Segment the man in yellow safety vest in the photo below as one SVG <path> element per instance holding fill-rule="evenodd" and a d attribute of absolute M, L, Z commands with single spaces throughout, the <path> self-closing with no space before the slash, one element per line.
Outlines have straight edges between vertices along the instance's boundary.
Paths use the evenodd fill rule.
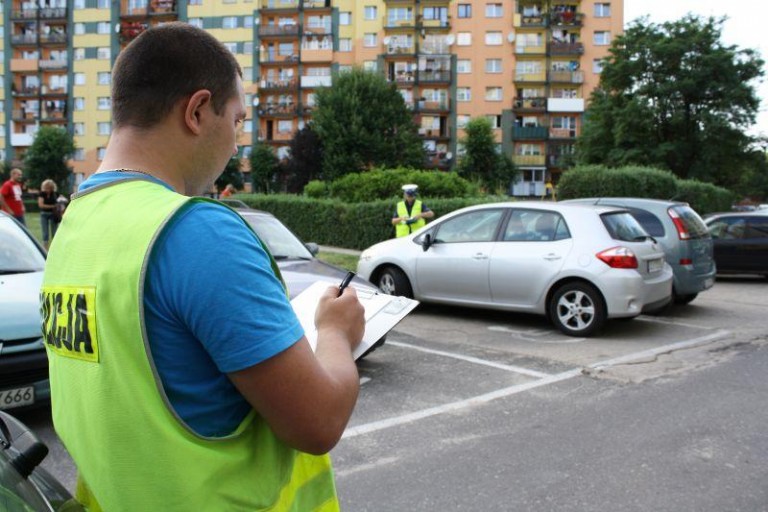
<path fill-rule="evenodd" d="M 403 200 L 398 203 L 395 213 L 392 219 L 392 223 L 396 230 L 396 237 L 401 237 L 406 236 L 426 225 L 426 219 L 430 219 L 434 217 L 434 212 L 424 205 L 421 200 L 416 199 L 418 186 L 414 184 L 407 184 L 402 186 L 403 194 Z"/>

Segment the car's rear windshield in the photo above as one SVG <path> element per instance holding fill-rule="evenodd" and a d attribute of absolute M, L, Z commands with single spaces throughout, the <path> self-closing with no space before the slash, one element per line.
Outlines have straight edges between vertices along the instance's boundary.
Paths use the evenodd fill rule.
<path fill-rule="evenodd" d="M 43 271 L 45 263 L 44 256 L 29 236 L 11 219 L 7 217 L 0 216 L 0 275 Z"/>
<path fill-rule="evenodd" d="M 709 231 L 701 218 L 691 207 L 684 205 L 677 205 L 671 207 L 679 216 L 688 232 L 691 239 L 706 238 L 710 237 Z"/>
<path fill-rule="evenodd" d="M 601 214 L 602 221 L 610 235 L 613 239 L 627 242 L 643 240 L 648 234 L 633 216 L 629 212 L 623 211 Z"/>

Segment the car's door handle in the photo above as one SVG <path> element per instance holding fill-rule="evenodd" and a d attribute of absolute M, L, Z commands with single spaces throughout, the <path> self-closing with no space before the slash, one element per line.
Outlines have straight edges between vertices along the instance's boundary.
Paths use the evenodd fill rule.
<path fill-rule="evenodd" d="M 471 257 L 474 259 L 479 260 L 483 260 L 488 259 L 488 255 L 483 253 L 477 253 Z"/>
<path fill-rule="evenodd" d="M 551 253 L 543 257 L 545 260 L 552 261 L 556 260 L 561 259 L 561 256 L 553 253 Z"/>

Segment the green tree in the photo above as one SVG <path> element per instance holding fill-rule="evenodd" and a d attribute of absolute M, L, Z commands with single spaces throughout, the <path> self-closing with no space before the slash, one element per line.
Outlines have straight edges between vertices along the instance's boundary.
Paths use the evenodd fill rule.
<path fill-rule="evenodd" d="M 289 193 L 301 193 L 306 185 L 313 180 L 322 179 L 322 169 L 323 149 L 321 140 L 311 124 L 307 124 L 304 128 L 296 132 L 290 144 L 290 152 L 288 157 L 281 167 L 284 173 L 282 179 Z"/>
<path fill-rule="evenodd" d="M 616 167 L 631 164 L 669 169 L 681 178 L 693 178 L 728 186 L 739 180 L 732 170 L 751 160 L 748 149 L 751 140 L 744 132 L 754 121 L 760 103 L 752 83 L 763 75 L 763 62 L 754 50 L 724 45 L 720 40 L 724 19 L 705 18 L 689 15 L 679 20 L 658 24 L 642 19 L 631 24 L 623 35 L 616 38 L 604 63 L 599 86 L 593 91 L 582 134 L 577 143 L 577 155 L 580 163 L 593 163 Z"/>
<path fill-rule="evenodd" d="M 31 186 L 38 187 L 46 179 L 52 179 L 57 185 L 61 194 L 70 194 L 70 183 L 71 169 L 67 166 L 67 162 L 75 150 L 73 138 L 64 128 L 51 126 L 42 126 L 38 130 L 31 145 L 27 150 L 24 156 L 24 170 Z"/>
<path fill-rule="evenodd" d="M 270 146 L 263 143 L 259 142 L 253 147 L 250 159 L 252 187 L 254 193 L 268 193 L 274 189 L 277 175 L 279 168 L 279 160 Z"/>
<path fill-rule="evenodd" d="M 485 117 L 479 117 L 470 120 L 465 127 L 465 135 L 461 141 L 465 149 L 465 153 L 461 158 L 458 164 L 457 170 L 460 176 L 478 184 L 488 191 L 493 193 L 506 190 L 515 176 L 516 171 L 514 165 L 509 157 L 496 151 L 497 145 L 491 124 Z"/>
<path fill-rule="evenodd" d="M 351 172 L 357 172 L 377 167 L 421 167 L 424 162 L 424 149 L 413 118 L 395 84 L 387 82 L 382 75 L 357 68 L 334 75 L 332 87 L 318 89 L 316 95 L 317 105 L 313 117 L 313 126 L 323 143 L 323 173 L 325 179 L 332 180 Z"/>
<path fill-rule="evenodd" d="M 238 190 L 243 190 L 244 178 L 241 170 L 242 164 L 239 156 L 235 154 L 228 162 L 223 172 L 215 182 L 216 189 L 220 192 L 229 184 L 231 184 Z"/>

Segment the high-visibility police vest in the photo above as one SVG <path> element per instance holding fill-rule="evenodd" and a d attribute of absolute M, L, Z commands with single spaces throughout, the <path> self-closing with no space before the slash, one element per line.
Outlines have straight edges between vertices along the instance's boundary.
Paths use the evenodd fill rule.
<path fill-rule="evenodd" d="M 403 220 L 396 225 L 396 237 L 401 237 L 406 236 L 422 227 L 426 225 L 426 221 L 420 217 L 417 221 L 411 224 L 406 224 Z M 422 212 L 422 202 L 419 200 L 415 200 L 409 216 L 405 201 L 400 201 L 397 206 L 397 211 L 398 217 L 413 217 Z"/>
<path fill-rule="evenodd" d="M 170 405 L 149 350 L 143 318 L 144 281 L 152 245 L 163 227 L 186 202 L 204 200 L 185 197 L 144 179 L 127 179 L 87 191 L 72 201 L 48 255 L 42 291 L 43 332 L 50 363 L 51 396 L 54 426 L 79 470 L 77 496 L 90 510 L 123 511 L 335 511 L 339 510 L 329 456 L 304 455 L 278 440 L 266 423 L 253 410 L 229 437 L 221 438 L 200 437 L 182 422 Z"/>

